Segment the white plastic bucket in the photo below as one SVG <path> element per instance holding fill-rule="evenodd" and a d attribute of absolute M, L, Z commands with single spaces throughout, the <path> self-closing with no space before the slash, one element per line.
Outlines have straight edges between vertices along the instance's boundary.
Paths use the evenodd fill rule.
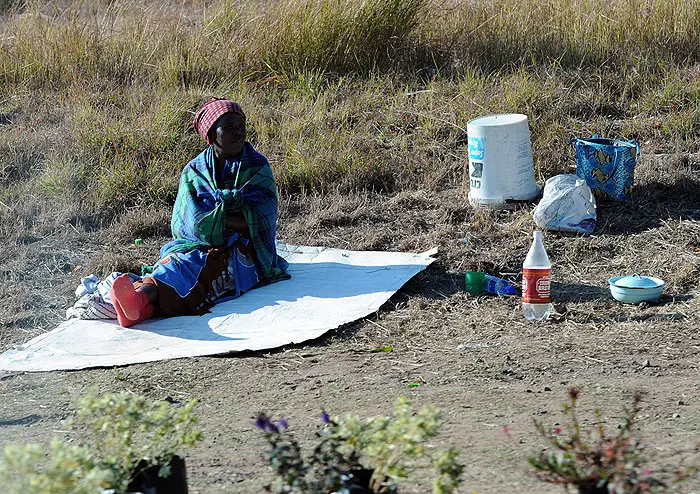
<path fill-rule="evenodd" d="M 499 114 L 481 117 L 469 121 L 467 125 L 469 156 L 469 200 L 474 205 L 499 205 L 511 200 L 529 200 L 535 198 L 541 191 L 535 180 L 532 153 L 527 116 L 522 114 Z"/>

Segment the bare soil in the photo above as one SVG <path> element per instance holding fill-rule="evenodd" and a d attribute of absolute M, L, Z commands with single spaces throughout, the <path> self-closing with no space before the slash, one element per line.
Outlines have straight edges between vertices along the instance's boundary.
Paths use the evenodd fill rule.
<path fill-rule="evenodd" d="M 582 387 L 581 415 L 590 425 L 595 407 L 614 430 L 634 389 L 646 392 L 639 429 L 655 470 L 700 461 L 697 448 L 700 431 L 700 351 L 698 281 L 700 265 L 700 161 L 697 156 L 647 155 L 639 165 L 634 198 L 624 203 L 600 205 L 598 230 L 586 237 L 546 232 L 545 243 L 552 261 L 554 313 L 546 324 L 523 321 L 519 299 L 469 295 L 463 291 L 463 271 L 477 268 L 518 281 L 520 268 L 531 240 L 531 203 L 500 211 L 471 208 L 462 187 L 407 191 L 389 195 L 363 193 L 282 197 L 279 237 L 289 242 L 362 250 L 423 251 L 438 245 L 438 261 L 408 283 L 375 314 L 298 346 L 227 356 L 194 358 L 74 372 L 0 373 L 0 445 L 15 442 L 46 442 L 53 436 L 70 437 L 62 423 L 76 398 L 93 386 L 104 392 L 128 390 L 158 399 L 199 399 L 198 412 L 205 438 L 202 444 L 186 453 L 191 492 L 259 493 L 273 476 L 263 457 L 264 441 L 252 423 L 258 411 L 285 417 L 303 445 L 309 445 L 320 427 L 319 413 L 373 415 L 391 413 L 395 398 L 406 394 L 416 407 L 432 402 L 444 412 L 446 421 L 439 445 L 456 445 L 467 468 L 462 492 L 562 492 L 561 488 L 537 482 L 526 460 L 545 445 L 535 432 L 533 418 L 552 426 L 565 423 L 561 408 L 570 386 Z M 5 240 L 0 261 L 0 351 L 57 326 L 73 299 L 73 291 L 83 275 L 129 269 L 153 262 L 167 234 L 167 211 L 128 213 L 116 225 L 103 225 L 66 207 L 38 206 L 31 216 L 24 205 L 0 205 Z M 623 306 L 610 298 L 606 280 L 613 275 L 638 273 L 659 276 L 668 282 L 660 304 Z M 400 492 L 430 492 L 424 471 Z M 677 487 L 676 492 L 698 491 L 700 482 L 692 480 Z M 393 352 L 375 353 L 372 349 L 391 344 Z M 146 241 L 138 247 L 129 242 L 139 235 Z"/>

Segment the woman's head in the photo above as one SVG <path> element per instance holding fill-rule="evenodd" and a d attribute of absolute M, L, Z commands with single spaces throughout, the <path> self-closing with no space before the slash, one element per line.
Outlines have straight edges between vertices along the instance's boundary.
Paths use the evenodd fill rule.
<path fill-rule="evenodd" d="M 198 133 L 210 144 L 214 145 L 217 154 L 225 156 L 237 155 L 242 151 L 246 136 L 246 116 L 238 103 L 224 99 L 213 99 L 203 106 L 195 116 L 193 124 Z"/>

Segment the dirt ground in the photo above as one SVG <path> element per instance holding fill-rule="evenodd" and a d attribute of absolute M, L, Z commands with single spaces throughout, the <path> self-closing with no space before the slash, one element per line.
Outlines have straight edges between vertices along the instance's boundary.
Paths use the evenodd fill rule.
<path fill-rule="evenodd" d="M 472 208 L 461 187 L 396 193 L 282 197 L 279 237 L 293 243 L 363 250 L 422 251 L 439 246 L 438 261 L 408 283 L 376 313 L 315 340 L 292 347 L 238 355 L 184 359 L 104 369 L 43 373 L 0 373 L 0 445 L 15 442 L 46 442 L 52 436 L 69 437 L 61 421 L 67 417 L 76 398 L 95 385 L 103 392 L 128 390 L 158 399 L 197 399 L 205 441 L 186 453 L 191 492 L 259 493 L 272 476 L 263 458 L 264 441 L 252 423 L 258 411 L 285 417 L 303 445 L 309 445 L 320 426 L 319 413 L 372 415 L 391 413 L 394 399 L 405 394 L 416 407 L 432 402 L 444 412 L 446 423 L 437 445 L 456 445 L 466 466 L 462 492 L 563 492 L 561 488 L 536 482 L 526 460 L 544 445 L 533 427 L 533 418 L 551 427 L 565 422 L 560 409 L 570 386 L 582 387 L 581 416 L 590 424 L 596 407 L 614 430 L 634 389 L 646 391 L 639 431 L 650 455 L 652 470 L 700 461 L 697 447 L 700 437 L 700 305 L 697 280 L 700 272 L 700 160 L 698 156 L 647 155 L 639 165 L 634 198 L 628 202 L 598 206 L 599 225 L 594 235 L 585 237 L 546 232 L 545 243 L 552 261 L 554 314 L 547 323 L 528 323 L 522 317 L 519 299 L 469 295 L 463 291 L 463 271 L 478 268 L 516 281 L 532 235 L 531 203 L 499 211 Z M 35 222 L 18 222 L 9 211 L 2 211 L 7 246 L 0 262 L 0 351 L 58 325 L 81 276 L 153 262 L 167 234 L 167 212 L 145 215 L 137 210 L 110 228 L 98 228 L 86 218 L 77 218 L 68 210 L 37 210 Z M 636 273 L 659 276 L 668 282 L 660 304 L 636 306 L 619 304 L 610 297 L 606 280 L 611 276 Z M 401 492 L 430 492 L 421 474 L 420 479 L 402 488 Z M 674 492 L 700 491 L 700 480 L 681 484 Z M 380 345 L 392 345 L 391 353 L 372 353 Z M 128 243 L 138 235 L 146 239 L 141 247 Z M 419 379 L 425 382 L 417 388 L 406 385 Z"/>

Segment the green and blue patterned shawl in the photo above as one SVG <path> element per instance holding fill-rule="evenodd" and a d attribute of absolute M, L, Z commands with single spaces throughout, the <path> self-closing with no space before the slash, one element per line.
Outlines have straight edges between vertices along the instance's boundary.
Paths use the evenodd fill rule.
<path fill-rule="evenodd" d="M 224 175 L 224 189 L 218 189 L 215 176 L 214 149 L 210 146 L 188 164 L 182 172 L 171 222 L 171 228 L 174 240 L 161 248 L 161 258 L 172 252 L 185 252 L 190 250 L 226 246 L 230 237 L 226 229 L 226 210 L 242 212 L 248 226 L 251 238 L 257 256 L 258 268 L 264 284 L 288 278 L 286 273 L 287 263 L 277 255 L 275 246 L 278 199 L 272 170 L 266 158 L 246 142 L 240 160 L 226 163 L 229 173 Z"/>

